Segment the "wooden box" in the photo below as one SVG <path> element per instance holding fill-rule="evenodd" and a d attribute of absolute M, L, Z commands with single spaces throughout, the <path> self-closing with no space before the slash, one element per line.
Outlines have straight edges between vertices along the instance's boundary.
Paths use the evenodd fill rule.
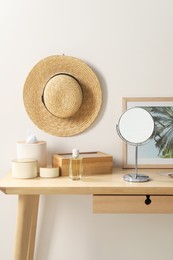
<path fill-rule="evenodd" d="M 107 174 L 112 172 L 112 156 L 104 153 L 102 152 L 96 151 L 98 152 L 92 152 L 80 153 L 80 155 L 83 159 L 83 175 L 85 176 L 89 175 L 102 174 Z M 53 154 L 52 161 L 53 168 L 54 167 L 59 167 L 61 176 L 65 176 L 69 175 L 69 167 L 70 159 L 72 154 L 71 153 L 67 153 L 65 154 Z"/>

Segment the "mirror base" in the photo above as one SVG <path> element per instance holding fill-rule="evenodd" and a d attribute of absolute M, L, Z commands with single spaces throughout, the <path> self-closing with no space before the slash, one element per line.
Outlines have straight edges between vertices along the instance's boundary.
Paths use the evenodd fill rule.
<path fill-rule="evenodd" d="M 149 176 L 141 174 L 127 174 L 123 176 L 124 181 L 131 182 L 145 182 L 149 181 Z"/>

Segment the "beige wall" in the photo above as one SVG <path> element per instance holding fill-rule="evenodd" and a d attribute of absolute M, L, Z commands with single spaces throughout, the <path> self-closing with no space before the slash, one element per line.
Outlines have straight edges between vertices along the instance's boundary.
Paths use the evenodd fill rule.
<path fill-rule="evenodd" d="M 0 1 L 0 66 L 1 70 L 0 83 L 1 94 L 0 111 L 1 124 L 0 133 L 1 139 L 0 152 L 1 156 L 0 169 L 1 178 L 11 166 L 11 160 L 16 157 L 16 141 L 25 139 L 27 129 L 31 129 L 39 138 L 48 142 L 49 158 L 52 152 L 69 152 L 74 146 L 83 151 L 91 151 L 100 150 L 113 155 L 115 164 L 121 165 L 122 158 L 121 153 L 122 142 L 118 137 L 115 130 L 115 125 L 121 113 L 121 101 L 123 96 L 152 97 L 160 97 L 173 96 L 173 0 L 167 0 L 46 0 L 15 0 Z M 36 260 L 69 260 L 73 259 L 78 260 L 173 260 L 172 246 L 173 242 L 173 215 L 92 215 L 91 197 L 82 196 L 63 196 L 45 197 L 41 198 L 40 215 L 36 248 Z M 62 54 L 74 56 L 87 62 L 97 73 L 102 85 L 103 95 L 103 103 L 101 112 L 95 123 L 85 132 L 73 137 L 65 138 L 51 136 L 38 129 L 29 119 L 24 109 L 22 98 L 23 84 L 31 68 L 41 59 L 52 54 Z M 16 216 L 17 197 L 0 195 L 0 260 L 11 260 L 12 256 Z"/>

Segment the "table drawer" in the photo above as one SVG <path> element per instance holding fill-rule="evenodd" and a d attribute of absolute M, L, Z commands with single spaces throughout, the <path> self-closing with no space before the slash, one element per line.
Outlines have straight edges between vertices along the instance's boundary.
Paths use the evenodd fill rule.
<path fill-rule="evenodd" d="M 93 195 L 93 212 L 96 213 L 117 213 L 146 214 L 172 214 L 173 212 L 173 196 L 169 196 L 153 195 L 150 196 L 148 195 L 98 195 Z"/>

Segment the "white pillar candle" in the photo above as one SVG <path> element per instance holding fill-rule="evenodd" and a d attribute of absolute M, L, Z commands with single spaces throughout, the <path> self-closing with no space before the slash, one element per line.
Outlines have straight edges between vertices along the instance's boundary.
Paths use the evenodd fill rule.
<path fill-rule="evenodd" d="M 47 143 L 44 141 L 39 141 L 36 143 L 27 143 L 24 141 L 19 141 L 21 142 L 17 142 L 17 159 L 33 159 L 38 161 L 38 173 L 40 167 L 46 167 L 47 163 L 47 151 L 46 146 L 47 148 Z"/>

